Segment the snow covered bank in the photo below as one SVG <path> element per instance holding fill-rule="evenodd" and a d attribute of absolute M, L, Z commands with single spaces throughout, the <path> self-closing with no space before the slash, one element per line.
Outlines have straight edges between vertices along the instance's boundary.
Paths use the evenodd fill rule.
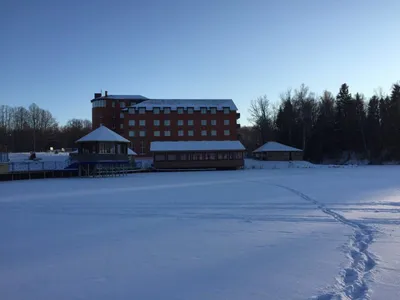
<path fill-rule="evenodd" d="M 64 161 L 69 158 L 69 153 L 61 152 L 57 154 L 50 152 L 36 152 L 36 154 L 37 160 L 42 161 Z M 32 160 L 29 160 L 30 153 L 9 153 L 9 158 L 10 162 L 29 162 Z"/>
<path fill-rule="evenodd" d="M 50 170 L 54 170 L 63 169 L 68 166 L 69 158 L 69 153 L 60 153 L 56 154 L 49 152 L 36 152 L 36 160 L 29 160 L 30 153 L 9 153 L 9 171 L 13 172 L 18 171 L 33 171 Z"/>
<path fill-rule="evenodd" d="M 264 161 L 247 158 L 246 160 L 245 158 L 245 169 L 276 169 L 297 168 L 316 168 L 321 166 L 319 166 L 306 161 Z"/>

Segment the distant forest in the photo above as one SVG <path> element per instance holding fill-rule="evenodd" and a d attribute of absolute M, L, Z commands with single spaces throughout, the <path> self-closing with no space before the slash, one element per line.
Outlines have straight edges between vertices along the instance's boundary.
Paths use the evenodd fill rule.
<path fill-rule="evenodd" d="M 239 138 L 246 147 L 249 153 L 268 141 L 275 141 L 305 150 L 305 159 L 315 162 L 321 162 L 325 160 L 341 158 L 355 154 L 360 159 L 367 159 L 373 163 L 378 163 L 391 160 L 400 160 L 400 83 L 395 83 L 387 96 L 380 90 L 368 100 L 360 93 L 351 94 L 347 84 L 342 84 L 336 96 L 328 91 L 324 91 L 320 97 L 312 92 L 304 84 L 293 90 L 289 89 L 280 95 L 280 103 L 274 107 L 266 96 L 262 96 L 250 102 L 249 111 L 249 121 L 251 125 L 242 127 L 239 131 Z M 6 146 L 9 152 L 36 151 L 45 151 L 53 147 L 57 149 L 75 147 L 74 141 L 91 131 L 92 124 L 89 120 L 73 119 L 69 120 L 66 125 L 61 126 L 50 112 L 32 104 L 28 108 L 0 105 L 0 148 Z"/>
<path fill-rule="evenodd" d="M 90 120 L 73 119 L 69 120 L 65 126 L 60 126 L 56 120 L 50 112 L 41 108 L 35 104 L 31 104 L 28 108 L 22 107 L 12 107 L 5 105 L 0 105 L 0 151 L 16 152 L 47 151 L 52 147 L 55 149 L 74 147 L 74 142 L 81 137 L 91 131 L 92 124 Z"/>
<path fill-rule="evenodd" d="M 240 138 L 248 150 L 252 151 L 266 142 L 272 140 L 303 149 L 305 154 L 305 159 L 315 162 L 320 162 L 331 159 L 337 159 L 354 155 L 361 159 L 366 159 L 373 163 L 378 163 L 391 160 L 400 160 L 400 83 L 395 83 L 392 87 L 389 96 L 379 91 L 368 100 L 360 93 L 351 94 L 347 84 L 342 84 L 337 95 L 325 90 L 321 96 L 317 96 L 304 84 L 294 90 L 290 89 L 281 94 L 280 103 L 274 108 L 265 95 L 251 102 L 249 110 L 251 127 L 240 128 Z"/>

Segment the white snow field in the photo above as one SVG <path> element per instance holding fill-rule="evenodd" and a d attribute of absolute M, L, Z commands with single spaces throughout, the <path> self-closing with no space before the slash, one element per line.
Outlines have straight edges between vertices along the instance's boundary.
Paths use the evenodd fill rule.
<path fill-rule="evenodd" d="M 246 299 L 400 299 L 400 167 L 394 166 L 351 168 L 296 168 L 215 172 L 149 173 L 116 178 L 31 180 L 0 183 L 0 299 L 193 299 L 197 300 Z"/>

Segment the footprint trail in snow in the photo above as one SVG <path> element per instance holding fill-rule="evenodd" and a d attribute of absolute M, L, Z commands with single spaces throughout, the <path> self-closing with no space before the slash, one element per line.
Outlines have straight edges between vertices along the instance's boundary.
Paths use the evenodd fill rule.
<path fill-rule="evenodd" d="M 299 191 L 289 187 L 281 185 L 274 185 L 289 191 L 295 194 L 308 202 L 313 204 L 324 213 L 331 216 L 336 220 L 354 229 L 354 233 L 347 247 L 348 257 L 350 261 L 349 266 L 345 269 L 341 271 L 340 275 L 337 279 L 338 283 L 331 292 L 327 292 L 313 298 L 317 300 L 352 299 L 352 300 L 361 299 L 365 300 L 370 298 L 369 282 L 372 280 L 371 275 L 372 271 L 377 264 L 377 260 L 373 254 L 369 252 L 368 248 L 373 242 L 376 231 L 370 227 L 352 220 L 347 219 L 342 215 L 328 208 L 318 201 L 304 194 Z"/>

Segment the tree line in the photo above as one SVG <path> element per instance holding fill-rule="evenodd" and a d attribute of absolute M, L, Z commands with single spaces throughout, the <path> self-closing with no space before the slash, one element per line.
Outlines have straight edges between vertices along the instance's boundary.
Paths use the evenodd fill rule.
<path fill-rule="evenodd" d="M 351 155 L 355 155 L 360 159 L 367 159 L 372 162 L 379 163 L 384 161 L 400 159 L 400 83 L 393 84 L 390 94 L 386 96 L 380 89 L 375 95 L 368 99 L 361 93 L 352 94 L 348 85 L 344 82 L 336 95 L 328 91 L 324 91 L 321 96 L 317 96 L 304 84 L 294 90 L 289 89 L 280 95 L 280 103 L 275 107 L 271 105 L 266 95 L 252 101 L 249 110 L 251 126 L 241 128 L 240 138 L 248 150 L 252 151 L 266 142 L 272 140 L 305 150 L 304 151 L 305 158 L 314 162 L 320 162 L 330 159 L 349 159 Z"/>
<path fill-rule="evenodd" d="M 39 151 L 48 151 L 52 146 L 54 149 L 71 148 L 75 147 L 74 142 L 81 137 L 91 131 L 92 126 L 91 121 L 79 119 L 71 119 L 63 126 L 60 125 L 50 111 L 41 108 L 37 105 L 33 103 L 28 108 L 22 107 L 13 107 L 6 105 L 0 105 L 0 151 L 18 152 Z"/>
<path fill-rule="evenodd" d="M 275 106 L 271 104 L 266 95 L 250 102 L 249 119 L 251 125 L 240 128 L 240 138 L 242 142 L 250 152 L 268 141 L 275 141 L 305 150 L 305 158 L 314 162 L 321 162 L 328 159 L 336 159 L 355 154 L 360 158 L 364 158 L 377 163 L 384 161 L 400 159 L 400 83 L 395 83 L 387 96 L 381 90 L 367 100 L 362 93 L 352 94 L 348 85 L 344 82 L 336 95 L 328 91 L 324 91 L 319 97 L 303 84 L 297 89 L 289 89 L 280 95 L 280 102 Z M 59 124 L 50 111 L 41 108 L 35 104 L 31 104 L 28 108 L 0 105 L 0 152 L 7 148 L 8 152 L 46 151 L 52 147 L 56 149 L 75 147 L 75 141 L 91 131 L 92 125 L 89 120 L 71 119 L 63 126 Z"/>

